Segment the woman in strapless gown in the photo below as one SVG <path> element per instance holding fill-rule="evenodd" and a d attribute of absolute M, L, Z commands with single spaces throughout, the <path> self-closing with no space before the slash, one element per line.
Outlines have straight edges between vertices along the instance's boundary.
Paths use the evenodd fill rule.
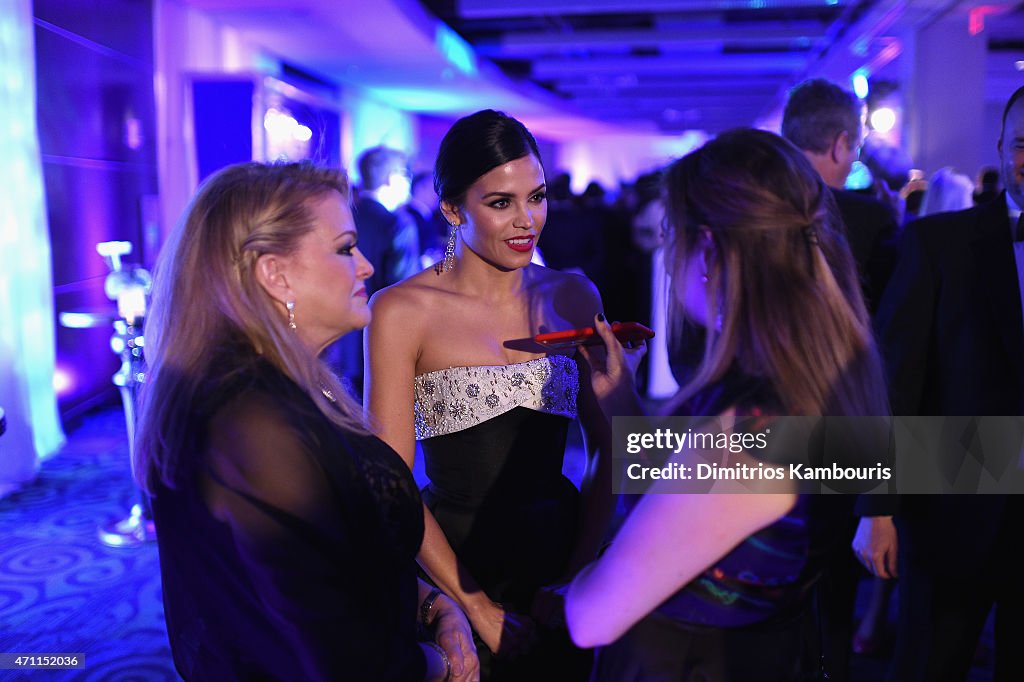
<path fill-rule="evenodd" d="M 587 326 L 602 306 L 596 289 L 587 278 L 530 264 L 546 215 L 544 172 L 534 139 L 520 122 L 489 109 L 457 121 L 441 144 L 434 178 L 443 213 L 453 226 L 447 257 L 443 262 L 373 296 L 374 321 L 368 332 L 365 404 L 381 435 L 412 467 L 417 440 L 421 441 L 429 483 L 424 490 L 426 533 L 418 559 L 426 575 L 462 606 L 476 631 L 483 680 L 586 680 L 590 655 L 572 646 L 565 630 L 561 586 L 596 555 L 614 505 L 607 458 L 610 428 L 589 391 L 590 370 L 578 356 L 553 354 L 531 340 L 537 333 Z M 589 459 L 581 493 L 562 473 L 568 427 L 579 416 Z"/>

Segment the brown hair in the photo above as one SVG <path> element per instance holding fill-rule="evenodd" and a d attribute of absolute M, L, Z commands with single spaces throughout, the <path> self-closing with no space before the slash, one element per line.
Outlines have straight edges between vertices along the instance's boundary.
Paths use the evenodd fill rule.
<path fill-rule="evenodd" d="M 160 253 L 154 279 L 153 299 L 145 326 L 147 380 L 141 395 L 134 472 L 140 484 L 149 490 L 158 480 L 173 488 L 182 455 L 187 448 L 185 426 L 203 381 L 209 377 L 214 349 L 240 340 L 300 386 L 328 419 L 343 429 L 365 432 L 360 410 L 324 363 L 295 338 L 295 334 L 255 276 L 255 265 L 260 254 L 292 254 L 303 236 L 315 228 L 309 204 L 335 191 L 348 200 L 348 180 L 342 171 L 301 163 L 246 163 L 227 167 L 206 179 Z M 326 399 L 322 386 L 339 398 L 336 406 Z"/>
<path fill-rule="evenodd" d="M 676 404 L 722 376 L 736 362 L 746 373 L 767 378 L 790 415 L 828 414 L 869 415 L 889 414 L 883 375 L 851 255 L 841 232 L 831 193 L 801 151 L 778 135 L 759 130 L 743 129 L 727 132 L 669 166 L 665 178 L 666 209 L 670 232 L 666 263 L 679 288 L 689 255 L 705 233 L 714 242 L 708 258 L 708 291 L 719 293 L 710 301 L 704 358 L 692 381 L 682 389 Z"/>

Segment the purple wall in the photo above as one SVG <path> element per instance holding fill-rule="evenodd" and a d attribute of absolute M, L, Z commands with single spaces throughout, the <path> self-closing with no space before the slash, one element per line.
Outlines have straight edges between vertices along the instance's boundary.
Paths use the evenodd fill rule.
<path fill-rule="evenodd" d="M 158 233 L 157 224 L 143 217 L 153 212 L 157 183 L 152 10 L 151 2 L 130 0 L 34 0 L 38 101 L 38 124 L 52 246 L 56 310 L 65 311 L 111 306 L 102 290 L 107 268 L 95 251 L 97 241 L 130 240 L 136 248 L 129 260 L 151 265 L 154 247 Z M 72 384 L 59 403 L 63 416 L 74 416 L 97 402 L 116 398 L 110 379 L 120 364 L 108 347 L 112 328 L 68 329 L 57 326 L 57 366 L 71 374 Z"/>

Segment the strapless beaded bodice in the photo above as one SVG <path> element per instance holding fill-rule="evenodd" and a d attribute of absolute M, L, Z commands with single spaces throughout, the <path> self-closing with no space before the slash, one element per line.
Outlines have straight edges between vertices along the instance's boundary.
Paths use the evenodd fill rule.
<path fill-rule="evenodd" d="M 437 370 L 416 376 L 414 380 L 415 439 L 422 440 L 467 429 L 519 407 L 574 419 L 577 413 L 578 373 L 576 362 L 568 356 L 552 355 L 509 365 L 460 367 Z"/>
<path fill-rule="evenodd" d="M 564 356 L 547 356 L 509 365 L 460 367 L 438 370 L 415 377 L 415 432 L 422 445 L 425 470 L 430 482 L 423 490 L 423 499 L 461 563 L 492 599 L 529 611 L 535 590 L 562 577 L 577 534 L 579 499 L 577 489 L 562 473 L 568 428 L 577 414 L 578 369 L 574 359 Z"/>

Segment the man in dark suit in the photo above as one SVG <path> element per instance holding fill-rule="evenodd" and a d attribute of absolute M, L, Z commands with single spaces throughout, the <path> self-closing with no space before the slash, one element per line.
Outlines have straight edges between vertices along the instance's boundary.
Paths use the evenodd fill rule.
<path fill-rule="evenodd" d="M 859 153 L 864 136 L 864 105 L 855 95 L 824 79 L 811 79 L 798 84 L 790 93 L 783 114 L 782 135 L 799 147 L 830 188 L 845 227 L 845 234 L 860 275 L 863 294 L 869 311 L 873 312 L 895 264 L 895 242 L 898 231 L 897 217 L 890 208 L 874 198 L 845 190 L 845 182 Z M 848 666 L 853 627 L 853 615 L 857 586 L 863 573 L 848 549 L 857 527 L 854 498 L 836 496 L 820 502 L 836 527 L 836 542 L 827 556 L 816 592 L 817 618 L 821 631 L 822 661 L 830 680 L 841 682 L 849 679 Z M 885 514 L 887 510 L 869 512 Z"/>
<path fill-rule="evenodd" d="M 439 207 L 439 200 L 433 187 L 433 174 L 428 172 L 419 172 L 414 175 L 411 182 L 411 194 L 407 203 L 397 209 L 397 213 L 403 213 L 415 223 L 417 230 L 422 267 L 427 267 L 443 258 L 451 227 L 444 218 Z"/>
<path fill-rule="evenodd" d="M 1004 111 L 998 147 L 1005 193 L 994 202 L 962 211 L 936 214 L 912 223 L 906 231 L 899 261 L 876 316 L 880 342 L 890 372 L 892 406 L 896 415 L 1024 415 L 1024 319 L 1021 301 L 1024 288 L 1024 240 L 1024 225 L 1019 217 L 1024 198 L 1024 94 L 1024 87 L 1012 94 Z M 1024 499 L 1020 496 L 903 496 L 897 516 L 901 602 L 897 650 L 889 678 L 894 682 L 925 680 L 966 680 L 977 641 L 992 604 L 996 604 L 996 681 L 1024 680 L 1024 583 L 1019 574 L 1024 556 Z"/>
<path fill-rule="evenodd" d="M 858 268 L 866 303 L 870 311 L 874 311 L 895 263 L 895 242 L 898 231 L 897 217 L 888 206 L 869 196 L 845 190 L 846 179 L 859 155 L 864 135 L 864 105 L 855 95 L 824 79 L 811 79 L 798 84 L 790 93 L 783 114 L 782 135 L 800 148 L 831 190 L 846 229 L 846 236 Z"/>
<path fill-rule="evenodd" d="M 405 155 L 400 151 L 384 147 L 376 147 L 363 152 L 358 163 L 362 180 L 358 197 L 353 206 L 353 216 L 358 232 L 360 250 L 375 268 L 374 274 L 366 283 L 368 295 L 420 271 L 419 257 L 420 253 L 417 226 L 406 213 L 400 213 L 395 210 L 407 201 L 410 195 L 410 182 Z"/>

